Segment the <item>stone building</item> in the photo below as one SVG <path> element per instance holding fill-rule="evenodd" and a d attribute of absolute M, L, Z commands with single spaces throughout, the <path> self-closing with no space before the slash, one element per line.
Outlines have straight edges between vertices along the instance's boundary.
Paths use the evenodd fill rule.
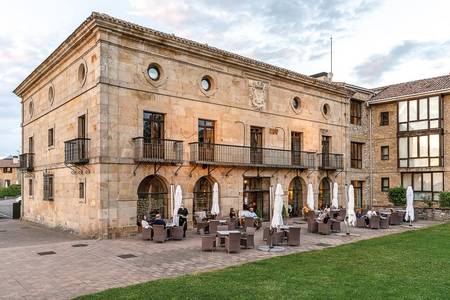
<path fill-rule="evenodd" d="M 7 187 L 13 184 L 20 184 L 19 160 L 18 156 L 10 156 L 3 159 L 0 159 L 0 187 Z"/>
<path fill-rule="evenodd" d="M 330 205 L 332 183 L 338 183 L 340 204 L 344 205 L 345 184 L 354 183 L 360 194 L 357 206 L 387 203 L 385 195 L 375 192 L 380 173 L 374 173 L 377 153 L 372 146 L 384 131 L 370 125 L 379 108 L 376 91 L 341 83 L 334 83 L 326 76 L 307 76 L 195 42 L 146 28 L 102 14 L 94 13 L 14 90 L 22 102 L 22 121 L 23 219 L 70 229 L 80 234 L 107 238 L 136 231 L 138 223 L 144 214 L 159 212 L 168 219 L 172 214 L 173 192 L 176 185 L 181 185 L 185 205 L 191 213 L 210 210 L 213 184 L 218 183 L 221 210 L 225 216 L 231 207 L 240 210 L 246 205 L 253 206 L 263 219 L 269 220 L 272 190 L 280 182 L 285 192 L 285 206 L 292 208 L 291 216 L 299 215 L 306 200 L 307 184 L 312 183 L 316 207 Z M 397 183 L 398 169 L 393 169 L 391 186 Z"/>

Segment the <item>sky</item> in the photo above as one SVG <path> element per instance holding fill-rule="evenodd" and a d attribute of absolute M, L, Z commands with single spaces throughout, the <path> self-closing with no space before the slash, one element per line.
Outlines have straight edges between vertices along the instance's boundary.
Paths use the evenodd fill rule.
<path fill-rule="evenodd" d="M 0 1 L 0 157 L 20 153 L 20 99 L 12 93 L 15 87 L 84 21 L 92 11 L 101 12 L 148 27 L 187 38 L 308 75 L 330 70 L 330 36 L 333 36 L 333 80 L 346 82 L 370 88 L 422 78 L 450 74 L 450 1 L 440 0 L 395 0 L 378 1 L 372 0 L 228 0 L 217 1 L 195 0 L 125 0 L 121 1 L 91 0 L 50 0 L 30 1 Z"/>

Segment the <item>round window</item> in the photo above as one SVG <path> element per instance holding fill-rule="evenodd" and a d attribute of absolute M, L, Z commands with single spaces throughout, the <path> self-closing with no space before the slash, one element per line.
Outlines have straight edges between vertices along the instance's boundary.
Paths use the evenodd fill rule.
<path fill-rule="evenodd" d="M 295 110 L 297 110 L 301 108 L 301 101 L 299 97 L 294 97 L 291 102 L 292 108 Z"/>
<path fill-rule="evenodd" d="M 211 80 L 207 77 L 206 76 L 202 78 L 201 82 L 201 86 L 204 91 L 210 91 L 211 89 Z"/>
<path fill-rule="evenodd" d="M 54 91 L 53 86 L 50 86 L 48 92 L 48 100 L 50 104 L 53 103 L 54 97 Z"/>
<path fill-rule="evenodd" d="M 78 81 L 82 84 L 84 83 L 86 75 L 86 68 L 84 63 L 82 63 L 79 65 L 78 72 Z"/>
<path fill-rule="evenodd" d="M 150 65 L 148 69 L 148 75 L 152 80 L 157 81 L 160 77 L 160 72 L 159 68 L 155 65 Z"/>
<path fill-rule="evenodd" d="M 328 116 L 330 112 L 330 108 L 329 104 L 325 103 L 327 104 L 324 104 L 322 110 L 324 115 L 327 116 Z"/>

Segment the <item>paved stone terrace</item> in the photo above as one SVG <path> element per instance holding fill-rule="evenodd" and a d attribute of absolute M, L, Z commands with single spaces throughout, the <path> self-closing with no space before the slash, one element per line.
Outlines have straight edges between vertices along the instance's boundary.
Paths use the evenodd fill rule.
<path fill-rule="evenodd" d="M 227 254 L 223 249 L 212 253 L 200 251 L 201 243 L 200 236 L 191 231 L 185 241 L 171 241 L 161 244 L 140 240 L 138 235 L 134 238 L 117 240 L 79 240 L 75 237 L 55 230 L 50 230 L 33 224 L 10 220 L 0 220 L 0 299 L 66 299 L 115 287 L 120 287 L 165 277 L 176 276 L 188 273 L 207 271 L 267 258 L 278 255 L 322 249 L 329 246 L 333 246 L 409 230 L 408 228 L 397 226 L 386 230 L 352 229 L 352 233 L 358 233 L 359 237 L 345 237 L 334 234 L 328 236 L 306 233 L 306 224 L 302 224 L 301 247 L 286 247 L 286 251 L 278 254 L 262 252 L 255 249 L 244 250 L 239 254 Z M 263 245 L 261 229 L 255 237 L 256 245 Z M 418 225 L 422 227 L 438 224 L 438 222 L 419 221 Z M 137 257 L 123 259 L 117 256 L 131 253 Z M 56 254 L 42 255 L 37 253 L 52 251 Z M 72 247 L 77 244 L 88 245 L 81 247 Z M 317 245 L 321 243 L 329 245 Z"/>

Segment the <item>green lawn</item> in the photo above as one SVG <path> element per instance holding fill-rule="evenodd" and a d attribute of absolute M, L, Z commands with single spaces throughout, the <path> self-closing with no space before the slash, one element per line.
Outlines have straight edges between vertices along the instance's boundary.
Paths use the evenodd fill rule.
<path fill-rule="evenodd" d="M 282 298 L 297 299 L 301 298 L 332 299 L 450 299 L 450 223 L 426 229 L 408 232 L 317 251 L 278 257 L 217 271 L 154 281 L 124 288 L 113 289 L 79 299 L 257 299 L 278 299 Z"/>

